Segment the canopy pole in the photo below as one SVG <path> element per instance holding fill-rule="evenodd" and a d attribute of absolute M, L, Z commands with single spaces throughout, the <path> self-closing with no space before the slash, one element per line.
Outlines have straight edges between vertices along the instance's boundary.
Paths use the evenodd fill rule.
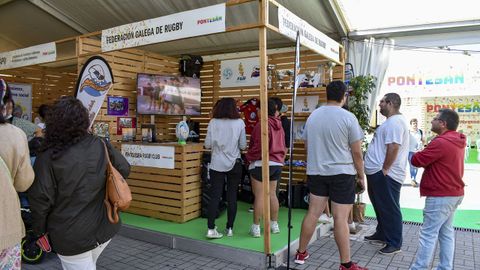
<path fill-rule="evenodd" d="M 260 107 L 261 139 L 262 161 L 262 169 L 263 201 L 264 245 L 264 254 L 271 254 L 270 235 L 270 200 L 269 177 L 269 161 L 268 116 L 268 106 L 267 83 L 267 66 L 268 62 L 267 51 L 267 35 L 268 13 L 268 0 L 259 0 L 259 24 L 260 22 L 259 35 L 260 73 Z"/>

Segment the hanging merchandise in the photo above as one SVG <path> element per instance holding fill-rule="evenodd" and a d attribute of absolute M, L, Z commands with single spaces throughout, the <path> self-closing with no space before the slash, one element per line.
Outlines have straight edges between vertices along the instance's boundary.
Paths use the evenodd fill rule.
<path fill-rule="evenodd" d="M 343 107 L 344 109 L 349 110 L 349 100 L 353 90 L 352 85 L 351 87 L 350 82 L 354 77 L 354 72 L 353 65 L 350 63 L 345 63 L 345 72 L 344 70 L 345 82 L 344 80 L 346 87 L 347 85 L 346 96 L 347 98 L 345 103 Z"/>
<path fill-rule="evenodd" d="M 203 65 L 203 59 L 201 56 L 191 55 L 182 55 L 179 62 L 179 70 L 182 76 L 197 78 L 201 77 L 200 76 L 200 72 Z"/>
<path fill-rule="evenodd" d="M 332 61 L 329 61 L 327 64 L 328 68 L 329 76 L 328 80 L 329 78 L 327 85 L 330 82 L 332 82 L 334 78 L 333 77 L 333 70 L 336 65 L 336 63 Z"/>
<path fill-rule="evenodd" d="M 350 83 L 350 81 L 354 76 L 354 72 L 353 65 L 350 63 L 346 63 L 345 66 L 345 83 L 348 87 Z"/>
<path fill-rule="evenodd" d="M 247 100 L 244 104 L 239 107 L 239 111 L 243 113 L 244 117 L 245 126 L 246 134 L 251 134 L 252 131 L 254 127 L 258 121 L 258 109 L 260 105 L 259 101 L 256 97 L 251 99 Z"/>

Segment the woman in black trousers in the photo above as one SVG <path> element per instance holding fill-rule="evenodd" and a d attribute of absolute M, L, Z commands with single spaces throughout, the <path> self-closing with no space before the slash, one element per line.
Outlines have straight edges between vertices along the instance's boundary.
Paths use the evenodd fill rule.
<path fill-rule="evenodd" d="M 227 222 L 225 232 L 228 236 L 233 236 L 233 226 L 237 209 L 237 194 L 242 172 L 242 163 L 240 157 L 240 151 L 246 148 L 245 124 L 241 118 L 233 98 L 223 98 L 214 106 L 212 119 L 209 123 L 205 143 L 205 148 L 212 150 L 212 156 L 209 171 L 212 184 L 211 193 L 211 200 L 208 206 L 208 229 L 206 237 L 212 239 L 220 238 L 224 235 L 218 232 L 215 225 L 215 220 L 218 207 L 226 179 L 227 189 Z"/>

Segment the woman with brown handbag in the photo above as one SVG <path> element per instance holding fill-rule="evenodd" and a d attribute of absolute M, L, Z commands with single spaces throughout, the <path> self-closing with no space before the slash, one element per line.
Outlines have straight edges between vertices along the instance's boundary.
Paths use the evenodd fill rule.
<path fill-rule="evenodd" d="M 108 161 L 104 147 L 104 142 L 99 138 L 88 133 L 89 121 L 88 112 L 79 100 L 72 97 L 66 97 L 57 101 L 49 112 L 46 120 L 45 147 L 37 157 L 34 167 L 35 175 L 34 183 L 29 191 L 29 198 L 32 212 L 34 232 L 40 235 L 48 234 L 52 247 L 57 253 L 64 269 L 95 269 L 96 260 L 114 235 L 118 232 L 121 223 L 113 224 L 108 220 L 106 207 L 104 203 L 106 188 L 106 177 Z M 124 157 L 108 143 L 106 143 L 111 162 L 124 178 L 128 177 L 130 166 Z"/>

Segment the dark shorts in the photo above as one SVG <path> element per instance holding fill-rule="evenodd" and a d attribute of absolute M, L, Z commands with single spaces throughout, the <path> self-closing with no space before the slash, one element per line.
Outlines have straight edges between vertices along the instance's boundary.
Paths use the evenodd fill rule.
<path fill-rule="evenodd" d="M 277 181 L 281 179 L 281 175 L 282 167 L 284 166 L 269 166 L 270 180 L 271 181 Z M 256 167 L 253 169 L 249 170 L 250 176 L 255 179 L 259 181 L 262 181 L 262 167 Z"/>
<path fill-rule="evenodd" d="M 334 202 L 340 204 L 353 204 L 355 199 L 355 182 L 356 176 L 354 175 L 341 174 L 337 175 L 328 176 L 314 175 L 307 175 L 307 185 L 309 189 L 310 193 L 317 196 L 328 197 Z"/>

